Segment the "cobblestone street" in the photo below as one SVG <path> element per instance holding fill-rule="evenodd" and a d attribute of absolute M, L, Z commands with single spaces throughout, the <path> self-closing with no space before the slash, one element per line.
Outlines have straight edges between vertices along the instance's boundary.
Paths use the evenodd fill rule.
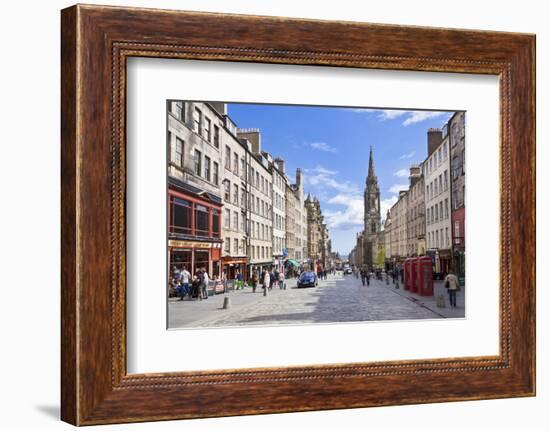
<path fill-rule="evenodd" d="M 231 309 L 223 309 L 224 295 L 220 294 L 203 301 L 182 301 L 171 299 L 168 306 L 169 320 L 169 328 L 213 327 L 345 322 L 415 319 L 456 318 L 464 317 L 464 291 L 458 292 L 457 299 L 458 308 L 450 308 L 442 282 L 436 283 L 435 297 L 420 297 L 403 290 L 402 286 L 398 289 L 379 280 L 371 280 L 370 286 L 362 286 L 361 281 L 352 276 L 335 275 L 320 281 L 317 288 L 296 289 L 294 280 L 287 280 L 287 290 L 281 290 L 275 286 L 264 298 L 261 288 L 253 294 L 251 288 L 237 291 L 232 291 L 227 294 L 231 299 Z M 444 294 L 446 307 L 442 308 L 436 307 L 436 296 Z"/>

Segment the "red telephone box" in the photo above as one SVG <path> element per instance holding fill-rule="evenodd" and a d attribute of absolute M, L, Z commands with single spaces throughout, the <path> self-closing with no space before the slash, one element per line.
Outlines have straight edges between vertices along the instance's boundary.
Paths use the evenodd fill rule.
<path fill-rule="evenodd" d="M 411 278 L 410 291 L 414 293 L 417 293 L 419 289 L 418 286 L 417 274 L 418 270 L 418 259 L 416 258 L 411 258 L 410 269 Z"/>
<path fill-rule="evenodd" d="M 412 264 L 412 259 L 410 258 L 406 258 L 403 265 L 404 273 L 404 289 L 407 290 L 411 290 L 412 282 L 412 274 L 411 270 Z"/>
<path fill-rule="evenodd" d="M 432 259 L 428 256 L 422 256 L 417 259 L 416 267 L 418 293 L 423 296 L 434 296 L 433 281 L 433 266 Z"/>

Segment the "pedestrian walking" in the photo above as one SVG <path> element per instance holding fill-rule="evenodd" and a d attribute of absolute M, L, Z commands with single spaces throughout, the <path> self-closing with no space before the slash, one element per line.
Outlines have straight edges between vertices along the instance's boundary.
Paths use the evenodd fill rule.
<path fill-rule="evenodd" d="M 285 277 L 283 272 L 280 272 L 278 276 L 278 279 L 279 287 L 281 290 L 284 289 L 284 283 Z"/>
<path fill-rule="evenodd" d="M 252 282 L 252 292 L 255 293 L 258 283 L 258 276 L 256 271 L 253 271 L 251 282 Z"/>
<path fill-rule="evenodd" d="M 452 271 L 447 274 L 445 278 L 445 287 L 449 294 L 450 306 L 456 308 L 456 294 L 459 289 L 460 291 L 460 285 L 457 277 Z"/>
<path fill-rule="evenodd" d="M 275 286 L 279 286 L 280 288 L 279 283 L 279 272 L 276 268 L 273 273 L 274 275 L 274 284 Z"/>
<path fill-rule="evenodd" d="M 275 276 L 273 270 L 274 269 L 270 269 L 268 273 L 269 275 L 269 288 L 271 291 L 275 282 Z"/>
<path fill-rule="evenodd" d="M 270 274 L 268 271 L 264 270 L 262 278 L 263 285 L 264 295 L 266 295 L 270 285 L 271 279 Z"/>
<path fill-rule="evenodd" d="M 179 275 L 179 280 L 181 284 L 180 299 L 182 302 L 183 300 L 185 295 L 190 295 L 190 289 L 189 284 L 191 276 L 185 265 Z"/>
<path fill-rule="evenodd" d="M 363 267 L 360 271 L 361 281 L 363 286 L 365 286 L 366 280 L 366 271 Z"/>
<path fill-rule="evenodd" d="M 201 286 L 200 271 L 197 271 L 194 277 L 192 282 L 191 293 L 191 298 L 194 298 L 201 299 Z"/>
<path fill-rule="evenodd" d="M 370 272 L 367 271 L 366 274 L 366 280 L 367 286 L 370 286 L 370 279 L 371 275 Z"/>
<path fill-rule="evenodd" d="M 209 282 L 209 277 L 207 272 L 205 268 L 203 268 L 201 272 L 200 279 L 201 295 L 201 299 L 208 299 L 208 294 L 207 290 Z"/>

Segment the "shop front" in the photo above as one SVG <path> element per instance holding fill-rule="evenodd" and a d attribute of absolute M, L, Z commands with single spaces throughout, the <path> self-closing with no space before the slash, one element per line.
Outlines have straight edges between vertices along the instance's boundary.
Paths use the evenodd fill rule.
<path fill-rule="evenodd" d="M 169 217 L 168 232 L 168 264 L 170 280 L 176 271 L 181 271 L 184 267 L 193 275 L 201 269 L 205 269 L 211 280 L 221 279 L 221 251 L 222 243 L 220 225 L 221 201 L 219 197 L 209 193 L 201 191 L 187 184 L 170 179 L 168 186 L 168 213 Z"/>
<path fill-rule="evenodd" d="M 211 279 L 219 278 L 220 274 L 220 261 L 221 243 L 209 243 L 193 241 L 168 240 L 169 256 L 169 263 L 172 273 L 175 270 L 180 271 L 185 267 L 191 274 L 195 274 L 199 269 L 206 269 Z"/>
<path fill-rule="evenodd" d="M 243 275 L 243 281 L 247 281 L 248 279 L 246 270 L 248 262 L 248 258 L 245 256 L 236 257 L 230 256 L 222 256 L 221 262 L 222 264 L 222 271 L 225 276 L 225 280 L 236 280 L 238 272 Z"/>
<path fill-rule="evenodd" d="M 452 255 L 450 249 L 430 249 L 426 251 L 426 255 L 430 257 L 432 261 L 434 279 L 438 280 L 442 280 L 445 276 L 451 269 L 452 265 Z"/>

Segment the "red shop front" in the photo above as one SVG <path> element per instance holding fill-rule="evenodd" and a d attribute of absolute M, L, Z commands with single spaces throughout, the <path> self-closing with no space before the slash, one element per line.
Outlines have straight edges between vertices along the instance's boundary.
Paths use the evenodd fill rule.
<path fill-rule="evenodd" d="M 219 278 L 220 270 L 221 243 L 213 243 L 192 241 L 174 240 L 168 240 L 169 258 L 169 267 L 172 274 L 175 269 L 181 270 L 185 267 L 191 274 L 195 274 L 200 268 L 205 268 L 212 279 Z"/>

